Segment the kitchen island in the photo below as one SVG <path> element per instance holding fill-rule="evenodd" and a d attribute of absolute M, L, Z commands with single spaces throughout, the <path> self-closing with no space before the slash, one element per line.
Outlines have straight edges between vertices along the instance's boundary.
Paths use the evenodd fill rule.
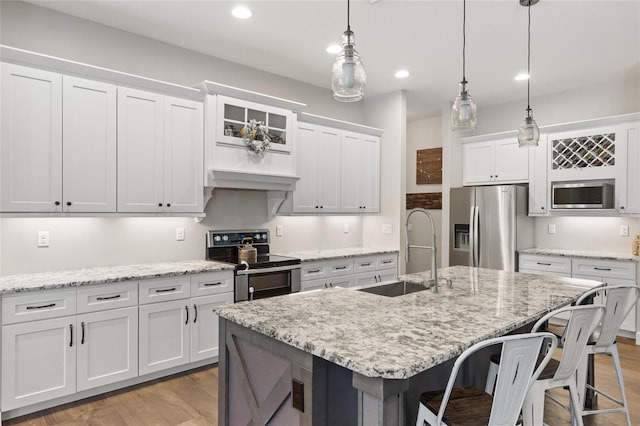
<path fill-rule="evenodd" d="M 248 424 L 253 419 L 255 423 L 316 425 L 337 424 L 382 425 L 411 424 L 417 410 L 417 396 L 422 391 L 444 386 L 453 359 L 476 342 L 516 331 L 531 324 L 546 313 L 575 301 L 585 290 L 585 286 L 599 285 L 596 281 L 551 277 L 457 266 L 439 270 L 440 277 L 451 279 L 452 286 L 441 285 L 437 294 L 427 289 L 393 298 L 352 289 L 338 288 L 302 293 L 238 304 L 219 309 L 221 345 L 219 369 L 219 424 Z M 410 281 L 419 282 L 426 273 L 407 276 Z M 469 371 L 465 382 L 472 382 L 480 373 Z"/>

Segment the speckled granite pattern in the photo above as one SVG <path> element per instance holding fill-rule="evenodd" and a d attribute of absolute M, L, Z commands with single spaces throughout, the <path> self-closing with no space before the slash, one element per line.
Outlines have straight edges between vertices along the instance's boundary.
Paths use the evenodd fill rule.
<path fill-rule="evenodd" d="M 457 266 L 439 270 L 439 277 L 453 279 L 452 289 L 441 285 L 439 293 L 435 294 L 428 290 L 393 298 L 338 287 L 230 305 L 219 309 L 218 313 L 224 318 L 369 377 L 405 379 L 454 357 L 476 342 L 507 333 L 539 318 L 547 312 L 573 301 L 586 290 L 576 285 L 599 285 L 596 281 L 534 275 Z"/>
<path fill-rule="evenodd" d="M 280 255 L 298 258 L 303 262 L 310 261 L 317 261 L 353 257 L 358 256 L 377 255 L 391 253 L 398 253 L 398 250 L 388 249 L 355 248 L 340 248 L 338 249 L 331 249 L 313 250 L 292 252 L 280 253 L 275 253 Z"/>
<path fill-rule="evenodd" d="M 630 253 L 627 254 L 623 253 L 603 252 L 597 251 L 579 251 L 575 250 L 553 249 L 529 248 L 517 251 L 522 254 L 543 255 L 548 255 L 568 257 L 587 258 L 594 259 L 628 261 L 640 262 L 640 256 L 634 256 Z"/>
<path fill-rule="evenodd" d="M 225 270 L 233 270 L 234 266 L 229 264 L 204 260 L 183 261 L 134 265 L 80 269 L 55 272 L 23 274 L 0 276 L 0 294 L 6 294 L 19 292 L 81 286 L 142 279 L 156 278 Z"/>

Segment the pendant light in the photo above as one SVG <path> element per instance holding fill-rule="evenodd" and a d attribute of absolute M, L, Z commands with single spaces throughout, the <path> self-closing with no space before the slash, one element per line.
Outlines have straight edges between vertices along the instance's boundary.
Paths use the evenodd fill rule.
<path fill-rule="evenodd" d="M 468 92 L 468 83 L 466 79 L 465 70 L 466 62 L 465 58 L 466 40 L 466 0 L 463 0 L 463 43 L 462 54 L 463 74 L 458 94 L 451 109 L 450 121 L 453 130 L 471 130 L 475 129 L 477 119 L 476 116 L 477 108 L 471 96 Z"/>
<path fill-rule="evenodd" d="M 540 0 L 519 0 L 520 4 L 528 8 L 528 58 L 527 73 L 529 77 L 527 80 L 527 105 L 525 118 L 518 130 L 518 142 L 520 147 L 527 147 L 538 146 L 539 138 L 539 129 L 533 117 L 531 108 L 530 107 L 530 68 L 531 46 L 531 6 L 536 4 Z"/>
<path fill-rule="evenodd" d="M 366 78 L 365 70 L 358 53 L 355 49 L 355 39 L 354 34 L 350 28 L 349 14 L 350 10 L 350 2 L 347 0 L 347 29 L 343 34 L 342 48 L 333 65 L 332 72 L 332 86 L 334 99 L 341 102 L 353 102 L 361 100 L 364 94 L 364 89 Z"/>

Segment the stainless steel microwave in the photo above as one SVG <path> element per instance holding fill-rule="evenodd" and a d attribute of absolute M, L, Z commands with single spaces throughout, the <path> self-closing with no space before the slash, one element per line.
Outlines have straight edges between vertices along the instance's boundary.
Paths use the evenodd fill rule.
<path fill-rule="evenodd" d="M 614 209 L 614 180 L 589 180 L 587 181 L 557 182 L 552 182 L 551 186 L 552 192 L 552 209 Z"/>

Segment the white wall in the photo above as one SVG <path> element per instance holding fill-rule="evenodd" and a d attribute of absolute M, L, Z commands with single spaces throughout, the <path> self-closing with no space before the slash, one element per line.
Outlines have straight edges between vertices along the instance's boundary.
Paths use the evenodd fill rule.
<path fill-rule="evenodd" d="M 368 247 L 385 248 L 398 248 L 400 244 L 401 229 L 399 225 L 403 217 L 405 204 L 404 193 L 405 178 L 403 172 L 406 160 L 406 94 L 402 92 L 395 92 L 391 94 L 365 100 L 364 106 L 367 125 L 385 129 L 381 139 L 380 160 L 381 166 L 380 187 L 380 215 L 363 215 L 363 245 Z M 382 234 L 382 224 L 390 224 L 392 228 L 392 234 Z"/>
<path fill-rule="evenodd" d="M 207 218 L 200 224 L 189 218 L 59 218 L 0 219 L 0 274 L 7 274 L 71 269 L 88 267 L 205 258 L 205 232 L 210 229 L 267 228 L 272 232 L 272 252 L 281 252 L 320 248 L 334 248 L 362 246 L 364 233 L 371 234 L 368 227 L 375 226 L 375 234 L 381 233 L 376 219 L 368 218 L 366 226 L 361 216 L 285 217 L 268 218 L 265 192 L 255 191 L 215 190 L 212 199 L 206 207 Z M 367 100 L 371 103 L 366 116 L 363 102 L 352 104 L 334 102 L 331 91 L 208 56 L 22 2 L 0 2 L 0 42 L 6 45 L 192 87 L 206 79 L 308 104 L 304 112 L 382 128 L 390 124 L 390 130 L 383 135 L 383 177 L 389 181 L 383 185 L 383 222 L 393 223 L 394 235 L 366 239 L 365 244 L 398 248 L 397 225 L 399 218 L 398 204 L 392 207 L 402 192 L 393 171 L 399 171 L 400 155 L 396 147 L 404 144 L 404 130 L 405 110 L 402 96 L 396 94 L 388 98 Z M 49 248 L 36 248 L 36 235 L 39 230 L 50 230 L 51 244 Z M 178 225 L 185 228 L 185 242 L 175 242 L 175 229 Z M 279 224 L 283 225 L 285 235 L 276 238 L 274 227 Z M 349 233 L 343 233 L 345 223 L 349 225 Z"/>
<path fill-rule="evenodd" d="M 640 112 L 640 78 L 623 78 L 618 80 L 551 95 L 532 97 L 531 104 L 536 121 L 540 127 L 555 124 Z M 632 236 L 640 233 L 640 218 L 613 218 L 593 217 L 589 218 L 555 217 L 553 218 L 536 218 L 534 243 L 537 248 L 559 248 L 573 250 L 583 250 L 630 253 Z M 446 129 L 443 133 L 444 159 L 446 176 L 443 190 L 448 192 L 449 187 L 462 186 L 462 162 L 460 137 L 493 133 L 517 129 L 523 119 L 526 97 L 520 101 L 501 105 L 484 106 L 480 103 L 478 107 L 478 122 L 476 130 L 467 134 L 459 134 Z M 630 237 L 618 237 L 619 225 L 630 225 Z M 448 229 L 448 197 L 445 198 L 443 229 Z M 547 226 L 550 222 L 556 225 L 556 235 L 547 234 Z M 448 264 L 448 250 L 443 252 L 443 266 Z M 448 117 L 448 109 L 443 106 L 443 123 Z"/>
<path fill-rule="evenodd" d="M 442 147 L 442 119 L 438 116 L 414 121 L 407 123 L 407 143 L 406 152 L 407 156 L 406 171 L 406 193 L 417 193 L 442 192 L 443 184 L 416 184 L 416 164 L 417 150 Z M 432 246 L 431 228 L 427 218 L 419 212 L 411 217 L 410 223 L 413 229 L 409 232 L 409 239 L 411 244 L 425 245 Z M 411 249 L 410 262 L 405 266 L 408 273 L 431 270 L 431 252 L 421 249 Z M 440 268 L 442 256 L 441 252 L 443 239 L 442 228 L 442 209 L 428 211 L 433 217 L 436 228 L 436 245 L 438 249 L 436 263 Z M 406 209 L 405 216 L 410 212 Z M 406 244 L 402 235 L 403 244 Z"/>

